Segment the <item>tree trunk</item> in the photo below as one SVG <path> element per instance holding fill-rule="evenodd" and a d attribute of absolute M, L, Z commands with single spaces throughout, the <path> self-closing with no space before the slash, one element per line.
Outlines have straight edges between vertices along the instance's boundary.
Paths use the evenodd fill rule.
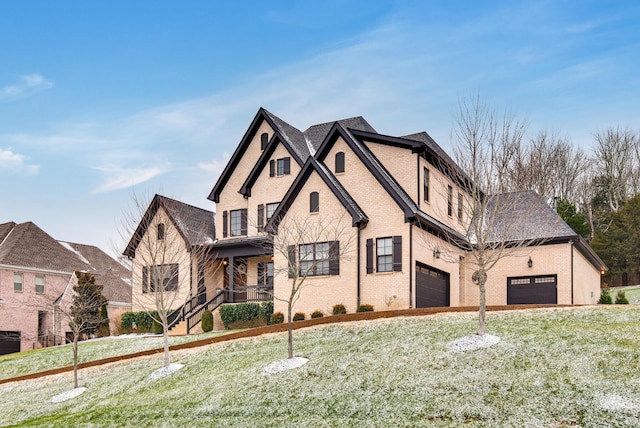
<path fill-rule="evenodd" d="M 74 381 L 74 389 L 79 387 L 78 386 L 78 377 L 77 373 L 78 365 L 78 334 L 74 334 L 73 349 L 73 359 Z"/>
<path fill-rule="evenodd" d="M 292 299 L 290 299 L 288 303 L 288 358 L 291 359 L 293 358 L 293 348 L 292 327 Z"/>
<path fill-rule="evenodd" d="M 477 334 L 482 337 L 485 333 L 485 328 L 486 306 L 486 275 L 480 275 L 479 282 L 479 306 L 478 329 Z"/>
<path fill-rule="evenodd" d="M 163 322 L 163 330 L 164 352 L 164 366 L 168 368 L 170 364 L 169 341 L 168 331 L 166 319 L 165 317 L 165 322 Z"/>

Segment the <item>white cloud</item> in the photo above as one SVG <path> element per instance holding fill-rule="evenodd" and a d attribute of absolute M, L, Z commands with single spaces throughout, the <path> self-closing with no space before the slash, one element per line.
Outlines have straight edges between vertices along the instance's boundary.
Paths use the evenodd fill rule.
<path fill-rule="evenodd" d="M 0 89 L 0 102 L 6 102 L 18 100 L 26 98 L 44 90 L 49 89 L 54 86 L 53 81 L 45 78 L 41 75 L 37 73 L 31 73 L 33 74 L 19 76 L 19 80 L 17 83 L 4 87 Z"/>
<path fill-rule="evenodd" d="M 163 165 L 140 168 L 101 167 L 96 169 L 102 172 L 105 176 L 104 183 L 92 191 L 93 194 L 109 192 L 125 188 L 129 188 L 147 181 L 155 177 L 170 171 L 170 166 L 167 164 Z"/>
<path fill-rule="evenodd" d="M 29 158 L 24 155 L 15 152 L 10 148 L 5 149 L 0 147 L 0 173 L 5 172 L 12 174 L 34 175 L 38 173 L 40 166 L 28 163 Z"/>

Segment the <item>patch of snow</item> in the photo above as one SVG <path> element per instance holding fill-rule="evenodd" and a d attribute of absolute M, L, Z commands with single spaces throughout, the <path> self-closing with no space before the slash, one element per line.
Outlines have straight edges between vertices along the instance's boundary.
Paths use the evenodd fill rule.
<path fill-rule="evenodd" d="M 184 366 L 183 364 L 171 363 L 168 367 L 164 367 L 153 372 L 148 378 L 149 381 L 154 381 L 166 377 L 179 370 Z"/>
<path fill-rule="evenodd" d="M 600 398 L 599 403 L 600 407 L 606 410 L 613 411 L 634 411 L 637 406 L 630 400 L 626 398 L 616 394 L 610 394 Z"/>
<path fill-rule="evenodd" d="M 308 359 L 301 357 L 295 357 L 290 359 L 285 359 L 273 362 L 266 366 L 263 371 L 263 374 L 272 374 L 281 372 L 296 368 L 301 366 L 307 363 Z"/>
<path fill-rule="evenodd" d="M 63 402 L 76 397 L 80 395 L 85 392 L 87 388 L 85 387 L 81 387 L 66 391 L 53 397 L 51 400 L 52 403 L 58 403 Z"/>
<path fill-rule="evenodd" d="M 483 348 L 487 348 L 499 343 L 501 339 L 497 336 L 487 334 L 480 336 L 476 334 L 472 334 L 455 340 L 448 343 L 449 349 L 457 353 L 465 352 Z"/>

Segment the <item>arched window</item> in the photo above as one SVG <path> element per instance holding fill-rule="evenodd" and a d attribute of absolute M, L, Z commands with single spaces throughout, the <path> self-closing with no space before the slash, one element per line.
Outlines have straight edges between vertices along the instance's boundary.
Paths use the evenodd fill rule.
<path fill-rule="evenodd" d="M 159 223 L 157 226 L 157 239 L 160 240 L 164 240 L 165 234 L 165 227 L 164 223 Z"/>
<path fill-rule="evenodd" d="M 311 192 L 310 195 L 310 212 L 312 213 L 319 212 L 319 193 L 317 192 Z"/>
<path fill-rule="evenodd" d="M 345 171 L 345 156 L 344 152 L 337 152 L 335 156 L 335 173 L 344 173 Z"/>
<path fill-rule="evenodd" d="M 261 136 L 261 150 L 264 150 L 266 147 L 268 143 L 268 137 L 269 139 L 268 133 L 262 133 Z"/>

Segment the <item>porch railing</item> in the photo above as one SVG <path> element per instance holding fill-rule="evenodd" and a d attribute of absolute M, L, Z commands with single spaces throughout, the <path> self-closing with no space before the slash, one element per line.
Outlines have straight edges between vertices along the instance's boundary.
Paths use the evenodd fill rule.
<path fill-rule="evenodd" d="M 208 310 L 213 311 L 223 303 L 225 302 L 225 294 L 224 290 L 219 290 L 212 298 L 186 316 L 187 322 L 187 333 L 201 321 L 203 311 Z"/>
<path fill-rule="evenodd" d="M 232 290 L 228 289 L 224 289 L 225 293 L 225 302 L 233 303 L 267 301 L 273 299 L 273 286 L 261 285 L 256 286 L 237 286 Z"/>

